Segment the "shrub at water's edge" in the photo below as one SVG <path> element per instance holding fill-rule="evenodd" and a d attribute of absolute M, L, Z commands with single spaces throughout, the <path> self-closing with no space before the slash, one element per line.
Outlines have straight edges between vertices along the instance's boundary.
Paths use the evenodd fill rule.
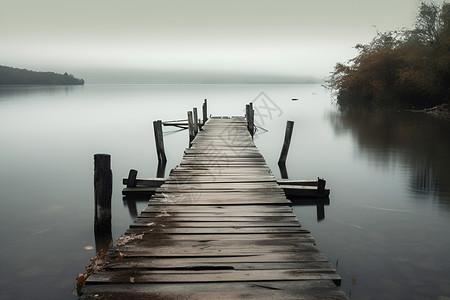
<path fill-rule="evenodd" d="M 435 106 L 444 103 L 450 103 L 450 3 L 445 3 L 441 5 L 421 3 L 414 29 L 391 31 L 379 34 L 367 45 L 355 45 L 359 55 L 344 64 L 338 63 L 331 74 L 326 80 L 326 86 L 335 93 L 338 105 L 342 108 L 413 108 L 423 108 Z"/>
<path fill-rule="evenodd" d="M 4 66 L 0 66 L 0 85 L 82 85 L 85 83 L 83 79 L 79 79 L 70 74 L 60 74 L 52 72 L 38 72 Z"/>

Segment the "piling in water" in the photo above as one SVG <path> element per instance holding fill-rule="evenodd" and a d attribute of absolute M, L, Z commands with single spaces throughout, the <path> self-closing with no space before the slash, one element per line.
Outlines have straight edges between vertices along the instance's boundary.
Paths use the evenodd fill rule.
<path fill-rule="evenodd" d="M 193 120 L 193 116 L 192 111 L 188 111 L 187 114 L 188 118 L 189 132 L 189 148 L 190 148 L 195 137 L 195 134 Z"/>
<path fill-rule="evenodd" d="M 199 130 L 198 121 L 198 114 L 197 109 L 195 106 L 193 109 L 193 119 L 194 131 L 194 135 L 197 135 Z"/>
<path fill-rule="evenodd" d="M 207 99 L 205 99 L 203 105 L 202 105 L 203 121 L 203 126 L 207 121 L 208 120 L 207 113 Z"/>
<path fill-rule="evenodd" d="M 108 154 L 94 154 L 94 183 L 95 205 L 95 222 L 94 224 L 96 232 L 97 231 L 111 230 L 111 207 L 112 185 L 111 156 Z"/>
<path fill-rule="evenodd" d="M 153 122 L 155 141 L 157 153 L 159 163 L 165 163 L 167 160 L 165 153 L 163 138 L 162 121 L 158 120 Z"/>
<path fill-rule="evenodd" d="M 284 141 L 282 148 L 282 149 L 278 163 L 279 164 L 285 164 L 288 152 L 290 145 L 292 135 L 294 124 L 294 122 L 292 121 L 287 121 L 286 126 L 285 136 Z"/>
<path fill-rule="evenodd" d="M 254 123 L 254 115 L 253 104 L 251 103 L 246 105 L 246 114 L 247 124 L 247 128 L 253 138 L 255 130 L 253 129 L 255 128 Z"/>

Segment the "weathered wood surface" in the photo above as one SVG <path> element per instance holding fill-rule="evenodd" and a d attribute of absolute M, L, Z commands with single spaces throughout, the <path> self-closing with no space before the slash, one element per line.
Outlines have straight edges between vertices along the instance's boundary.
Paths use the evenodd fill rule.
<path fill-rule="evenodd" d="M 293 213 L 290 202 L 268 168 L 263 158 L 252 141 L 245 118 L 211 118 L 192 142 L 191 148 L 187 150 L 181 163 L 157 189 L 156 194 L 151 197 L 148 205 L 107 255 L 108 262 L 103 268 L 89 277 L 82 291 L 81 299 L 132 299 L 137 298 L 160 299 L 348 299 L 338 287 L 341 279 L 325 256 L 317 249 L 313 238 L 307 230 L 303 229 Z"/>

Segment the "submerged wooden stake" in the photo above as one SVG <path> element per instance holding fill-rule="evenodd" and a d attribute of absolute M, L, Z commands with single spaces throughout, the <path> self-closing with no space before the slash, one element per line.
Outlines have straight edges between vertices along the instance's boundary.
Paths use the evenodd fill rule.
<path fill-rule="evenodd" d="M 290 145 L 293 130 L 294 122 L 292 121 L 287 121 L 286 126 L 285 137 L 280 156 L 278 163 L 279 164 L 285 164 L 288 152 Z"/>
<path fill-rule="evenodd" d="M 111 207 L 112 185 L 111 156 L 108 154 L 94 154 L 94 183 L 95 205 L 95 220 L 94 224 L 95 228 L 95 231 L 106 231 L 111 230 Z"/>
<path fill-rule="evenodd" d="M 153 122 L 155 140 L 157 153 L 159 163 L 165 163 L 167 160 L 165 153 L 163 138 L 162 121 L 158 120 Z"/>

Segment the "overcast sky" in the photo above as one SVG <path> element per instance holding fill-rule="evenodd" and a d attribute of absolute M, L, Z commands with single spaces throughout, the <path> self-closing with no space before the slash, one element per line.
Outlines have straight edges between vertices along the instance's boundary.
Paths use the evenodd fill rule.
<path fill-rule="evenodd" d="M 310 76 L 322 78 L 330 72 L 336 62 L 345 61 L 356 55 L 353 46 L 358 43 L 367 43 L 375 36 L 376 30 L 383 31 L 413 26 L 420 0 L 283 0 L 272 1 L 258 0 L 230 0 L 224 1 L 202 0 L 159 1 L 145 0 L 109 1 L 103 0 L 0 0 L 0 65 L 4 65 L 37 70 L 74 73 L 78 77 L 86 78 L 94 75 L 93 70 L 126 70 L 142 74 L 150 72 L 162 74 L 196 74 L 203 73 L 254 74 L 287 77 Z"/>

